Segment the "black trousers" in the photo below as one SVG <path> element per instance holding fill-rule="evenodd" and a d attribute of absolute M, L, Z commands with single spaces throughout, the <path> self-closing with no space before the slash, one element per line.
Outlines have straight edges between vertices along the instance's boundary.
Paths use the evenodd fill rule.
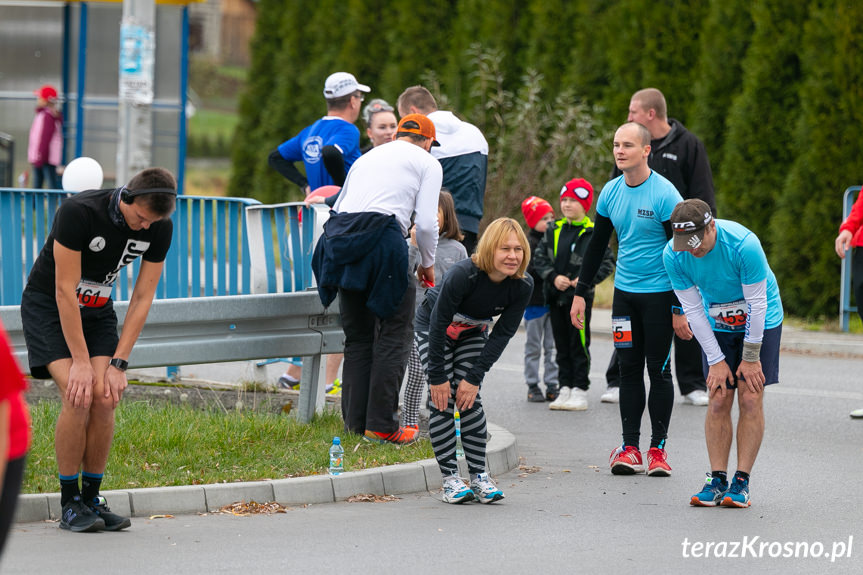
<path fill-rule="evenodd" d="M 6 541 L 9 530 L 14 519 L 15 511 L 17 505 L 20 488 L 23 478 L 26 456 L 8 461 L 3 482 L 2 494 L 0 492 L 0 557 L 2 553 Z"/>
<path fill-rule="evenodd" d="M 413 339 L 413 327 L 415 292 L 410 282 L 398 308 L 390 318 L 379 318 L 366 307 L 367 295 L 363 292 L 339 289 L 340 311 L 345 337 L 345 344 L 342 386 L 342 413 L 346 431 L 362 434 L 367 430 L 390 434 L 399 428 L 398 407 L 399 390 L 405 371 Z"/>
<path fill-rule="evenodd" d="M 612 314 L 616 317 L 628 317 L 631 322 L 632 347 L 617 347 L 620 366 L 620 410 L 624 445 L 639 447 L 641 420 L 646 405 L 651 419 L 651 447 L 664 447 L 674 402 L 674 393 L 670 367 L 670 350 L 673 332 L 670 307 L 673 301 L 673 292 L 635 293 L 615 289 Z M 645 363 L 647 368 L 650 385 L 649 395 L 645 393 L 644 376 Z"/>
<path fill-rule="evenodd" d="M 680 394 L 685 395 L 696 390 L 706 391 L 706 383 L 702 369 L 702 351 L 700 345 L 695 337 L 688 341 L 680 338 L 675 334 L 673 338 L 674 346 L 675 373 Z M 620 375 L 617 350 L 613 351 L 606 373 L 606 380 L 609 387 L 620 387 Z"/>
<path fill-rule="evenodd" d="M 852 260 L 852 283 L 856 306 L 858 313 L 863 321 L 863 247 L 855 247 L 853 251 Z"/>
<path fill-rule="evenodd" d="M 556 359 L 558 366 L 559 386 L 571 388 L 575 387 L 585 390 L 589 390 L 590 355 L 589 351 L 590 341 L 590 324 L 592 312 L 592 300 L 586 300 L 584 330 L 579 330 L 572 325 L 570 314 L 571 305 L 560 305 L 556 302 L 552 302 L 549 306 L 550 319 L 556 348 Z"/>

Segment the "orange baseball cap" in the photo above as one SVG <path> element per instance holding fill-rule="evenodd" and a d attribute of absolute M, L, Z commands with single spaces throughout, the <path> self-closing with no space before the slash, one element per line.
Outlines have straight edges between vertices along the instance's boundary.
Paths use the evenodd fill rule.
<path fill-rule="evenodd" d="M 398 125 L 397 132 L 405 132 L 417 134 L 432 140 L 432 146 L 441 146 L 436 139 L 436 131 L 433 122 L 426 116 L 422 114 L 408 114 L 402 118 Z"/>

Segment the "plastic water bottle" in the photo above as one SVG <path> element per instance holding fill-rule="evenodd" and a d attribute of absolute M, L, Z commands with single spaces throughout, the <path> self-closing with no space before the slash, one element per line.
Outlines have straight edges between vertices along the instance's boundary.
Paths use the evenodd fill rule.
<path fill-rule="evenodd" d="M 329 466 L 328 470 L 330 475 L 340 475 L 344 470 L 343 460 L 344 450 L 341 444 L 340 437 L 334 437 L 331 447 L 329 449 Z"/>
<path fill-rule="evenodd" d="M 465 455 L 461 439 L 460 418 L 460 414 L 457 408 L 454 411 L 455 432 L 456 438 L 456 457 L 464 457 Z"/>

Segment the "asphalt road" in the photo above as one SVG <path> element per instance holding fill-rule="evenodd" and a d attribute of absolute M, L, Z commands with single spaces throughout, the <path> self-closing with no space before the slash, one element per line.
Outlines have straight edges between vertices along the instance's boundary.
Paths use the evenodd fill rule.
<path fill-rule="evenodd" d="M 856 493 L 863 470 L 863 421 L 850 420 L 847 412 L 863 405 L 860 359 L 842 359 L 784 353 L 781 362 L 781 384 L 768 388 L 766 399 L 767 432 L 751 479 L 752 507 L 746 510 L 691 508 L 689 496 L 700 489 L 708 465 L 703 434 L 704 408 L 675 404 L 667 447 L 673 474 L 668 478 L 611 476 L 607 466 L 608 454 L 620 441 L 618 406 L 598 402 L 604 386 L 603 371 L 611 351 L 611 340 L 595 337 L 590 410 L 578 413 L 550 412 L 544 404 L 527 404 L 521 370 L 523 335 L 520 331 L 483 385 L 483 398 L 490 419 L 516 435 L 523 468 L 496 478 L 507 496 L 500 504 L 451 506 L 439 502 L 438 494 L 421 493 L 386 503 L 335 503 L 295 508 L 282 515 L 242 517 L 220 515 L 178 516 L 173 519 L 135 519 L 132 528 L 122 533 L 74 534 L 59 531 L 56 523 L 15 525 L 0 567 L 1 573 L 173 573 L 264 573 L 348 571 L 354 573 L 514 573 L 528 570 L 546 573 L 830 573 L 860 573 L 863 550 L 863 523 Z M 650 429 L 646 415 L 642 427 L 645 448 Z"/>

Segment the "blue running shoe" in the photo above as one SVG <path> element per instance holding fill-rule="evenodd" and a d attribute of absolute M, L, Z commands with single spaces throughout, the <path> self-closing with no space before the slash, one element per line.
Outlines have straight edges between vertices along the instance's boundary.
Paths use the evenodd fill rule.
<path fill-rule="evenodd" d="M 466 485 L 462 479 L 457 476 L 449 476 L 443 480 L 443 492 L 442 501 L 453 504 L 459 504 L 474 500 L 474 492 Z"/>
<path fill-rule="evenodd" d="M 732 507 L 745 508 L 751 505 L 748 481 L 736 476 L 722 501 L 721 505 L 727 507 Z"/>
<path fill-rule="evenodd" d="M 691 506 L 719 506 L 728 491 L 728 486 L 727 482 L 722 482 L 720 478 L 713 478 L 711 474 L 707 473 L 706 481 L 702 490 L 698 493 L 692 496 L 690 502 Z"/>
<path fill-rule="evenodd" d="M 479 473 L 470 482 L 470 487 L 473 492 L 476 499 L 482 503 L 490 503 L 498 501 L 505 497 L 503 493 L 490 478 L 487 473 Z"/>

